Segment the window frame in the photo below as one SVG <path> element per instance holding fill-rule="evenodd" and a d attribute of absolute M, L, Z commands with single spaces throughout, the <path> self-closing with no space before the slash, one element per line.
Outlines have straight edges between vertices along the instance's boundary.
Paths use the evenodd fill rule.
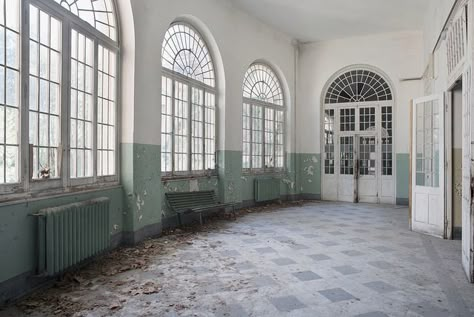
<path fill-rule="evenodd" d="M 261 118 L 262 126 L 262 139 L 261 137 L 262 152 L 261 156 L 262 162 L 262 168 L 255 168 L 252 166 L 253 158 L 252 147 L 251 145 L 249 154 L 250 160 L 250 168 L 242 168 L 244 174 L 255 174 L 278 173 L 283 173 L 286 169 L 286 138 L 287 134 L 286 123 L 286 117 L 287 111 L 283 97 L 283 105 L 279 105 L 273 104 L 259 100 L 243 97 L 242 109 L 244 104 L 248 104 L 252 112 L 252 106 L 258 106 L 262 108 L 262 120 Z M 265 145 L 265 131 L 266 109 L 273 109 L 273 120 L 274 128 L 273 133 L 274 137 L 273 148 L 273 154 L 274 163 L 276 160 L 276 142 L 277 138 L 276 119 L 276 112 L 282 112 L 283 114 L 283 163 L 283 167 L 265 167 L 265 160 L 266 156 Z M 250 116 L 250 143 L 252 146 L 253 135 L 253 117 Z M 242 126 L 242 134 L 244 130 Z"/>
<path fill-rule="evenodd" d="M 172 81 L 171 100 L 171 118 L 172 122 L 171 137 L 171 171 L 163 171 L 161 167 L 161 175 L 163 180 L 174 179 L 183 179 L 199 177 L 206 177 L 217 176 L 218 172 L 217 152 L 219 124 L 218 119 L 219 115 L 218 78 L 215 66 L 215 59 L 213 54 L 209 47 L 208 42 L 201 32 L 191 24 L 185 21 L 178 20 L 170 24 L 166 32 L 173 27 L 181 25 L 190 29 L 199 37 L 207 51 L 209 58 L 209 62 L 212 63 L 213 76 L 212 80 L 214 86 L 209 85 L 192 77 L 189 77 L 174 70 L 163 66 L 163 56 L 162 56 L 161 79 L 165 77 Z M 175 90 L 176 82 L 187 85 L 188 95 L 187 107 L 188 111 L 187 125 L 188 129 L 187 138 L 188 142 L 187 147 L 187 171 L 175 171 L 175 131 L 174 127 L 175 121 Z M 192 108 L 193 104 L 192 99 L 192 89 L 198 89 L 203 91 L 203 104 L 202 137 L 203 143 L 202 148 L 203 166 L 203 170 L 192 170 L 192 141 L 193 137 L 192 130 Z M 205 146 L 206 136 L 205 132 L 206 124 L 205 115 L 206 101 L 205 97 L 206 93 L 214 94 L 214 137 L 214 165 L 212 169 L 205 169 L 206 163 L 206 144 Z M 162 133 L 164 127 L 161 127 L 160 137 Z M 162 100 L 160 99 L 160 109 L 162 106 Z M 160 119 L 162 116 L 162 110 L 160 110 Z M 162 98 L 163 94 L 161 90 L 160 98 Z M 162 46 L 162 54 L 163 52 L 163 41 Z"/>
<path fill-rule="evenodd" d="M 250 159 L 250 167 L 245 169 L 242 165 L 242 171 L 244 175 L 261 174 L 280 174 L 286 172 L 287 154 L 287 124 L 287 108 L 285 100 L 285 96 L 281 80 L 270 66 L 264 63 L 258 62 L 249 66 L 246 73 L 243 83 L 242 119 L 244 121 L 243 109 L 244 105 L 248 104 L 251 112 L 254 105 L 262 108 L 262 117 L 261 121 L 262 129 L 262 136 L 260 144 L 262 145 L 262 154 L 261 152 L 262 167 L 253 168 L 253 151 L 252 147 L 253 141 L 253 118 L 251 113 L 250 116 L 250 127 L 246 130 L 250 131 L 250 147 L 248 155 Z M 245 94 L 245 89 L 248 78 L 248 71 L 254 67 L 263 67 L 270 71 L 276 83 L 281 94 L 281 104 L 272 103 L 254 98 L 246 97 Z M 272 109 L 273 113 L 273 156 L 274 166 L 270 167 L 266 167 L 266 157 L 265 126 L 267 109 Z M 282 167 L 276 167 L 276 154 L 277 142 L 277 119 L 276 121 L 277 112 L 282 112 L 283 118 L 282 124 L 283 126 L 283 142 L 281 145 L 283 149 L 283 158 Z M 242 139 L 244 131 L 245 131 L 243 127 L 244 122 L 242 121 Z M 252 90 L 250 90 L 248 95 L 252 96 Z M 244 153 L 242 149 L 242 158 L 244 157 Z M 244 143 L 243 138 L 242 140 L 242 146 Z"/>
<path fill-rule="evenodd" d="M 167 179 L 210 176 L 217 176 L 217 167 L 218 119 L 218 105 L 217 88 L 208 85 L 202 82 L 169 69 L 162 67 L 162 80 L 164 76 L 172 81 L 171 102 L 171 110 L 172 130 L 170 134 L 172 139 L 171 146 L 171 171 L 161 171 L 162 178 Z M 215 137 L 214 141 L 215 145 L 214 162 L 214 169 L 192 170 L 192 140 L 193 136 L 191 126 L 192 128 L 192 89 L 198 89 L 203 91 L 203 107 L 205 110 L 205 97 L 206 93 L 213 94 L 215 99 L 214 111 L 215 115 L 214 133 Z M 174 127 L 175 111 L 175 103 L 176 99 L 175 94 L 175 90 L 176 82 L 177 82 L 187 85 L 188 95 L 187 105 L 188 113 L 187 124 L 188 130 L 187 137 L 188 141 L 187 148 L 187 171 L 175 171 L 175 131 Z M 203 113 L 202 127 L 203 133 L 203 144 L 202 148 L 203 152 L 203 167 L 206 167 L 205 140 L 205 124 L 206 126 L 205 114 Z"/>
<path fill-rule="evenodd" d="M 111 0 L 115 14 L 116 28 L 116 41 L 114 41 L 91 25 L 53 0 L 19 0 L 20 37 L 19 41 L 20 51 L 19 56 L 20 72 L 19 97 L 20 101 L 19 126 L 19 174 L 18 183 L 12 184 L 0 184 L 0 201 L 12 199 L 26 195 L 35 195 L 41 192 L 50 193 L 61 193 L 73 190 L 92 189 L 110 185 L 111 186 L 118 185 L 120 178 L 120 148 L 119 135 L 121 118 L 120 117 L 120 70 L 121 60 L 119 38 L 120 40 L 119 19 L 115 1 Z M 59 74 L 60 78 L 59 105 L 59 140 L 57 165 L 58 165 L 58 178 L 52 179 L 34 179 L 32 167 L 32 149 L 29 138 L 29 117 L 30 111 L 29 102 L 30 84 L 29 86 L 30 68 L 30 5 L 33 6 L 59 21 L 61 33 L 61 53 Z M 71 160 L 70 138 L 71 120 L 71 43 L 72 29 L 92 40 L 94 49 L 92 121 L 92 177 L 72 178 L 70 170 Z M 108 176 L 97 176 L 97 145 L 98 77 L 98 46 L 106 48 L 115 54 L 115 136 L 114 140 L 115 152 L 115 174 Z"/>

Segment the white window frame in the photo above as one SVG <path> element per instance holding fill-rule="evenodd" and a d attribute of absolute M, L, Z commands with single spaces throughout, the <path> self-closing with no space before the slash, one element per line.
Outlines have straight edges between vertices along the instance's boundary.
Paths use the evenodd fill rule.
<path fill-rule="evenodd" d="M 176 22 L 170 25 L 170 28 L 181 25 L 192 30 L 198 37 L 207 51 L 209 60 L 208 62 L 211 63 L 213 75 L 210 81 L 215 84 L 212 86 L 201 81 L 185 75 L 171 69 L 162 66 L 162 79 L 165 77 L 172 81 L 171 100 L 171 114 L 169 114 L 172 122 L 171 137 L 171 171 L 163 171 L 163 167 L 161 174 L 163 179 L 170 179 L 209 176 L 217 176 L 217 149 L 218 137 L 217 133 L 218 129 L 218 103 L 217 80 L 214 65 L 214 57 L 211 52 L 204 37 L 195 27 L 188 23 L 184 22 Z M 177 82 L 187 85 L 188 93 L 187 107 L 188 111 L 187 124 L 187 171 L 176 171 L 175 164 L 176 164 L 175 155 L 175 131 L 174 127 L 175 119 L 175 104 L 176 100 L 175 93 L 175 87 Z M 203 91 L 203 105 L 202 136 L 201 138 L 203 142 L 202 146 L 203 170 L 192 170 L 192 143 L 193 137 L 192 124 L 193 120 L 192 115 L 192 105 L 193 107 L 192 92 L 193 88 Z M 214 95 L 214 143 L 214 166 L 210 169 L 206 169 L 206 121 L 205 115 L 206 103 L 206 94 L 210 94 Z M 205 53 L 203 50 L 201 54 Z M 162 106 L 160 100 L 160 107 Z"/>
<path fill-rule="evenodd" d="M 25 195 L 69 192 L 73 189 L 90 189 L 102 187 L 106 185 L 118 185 L 120 177 L 119 147 L 120 115 L 119 85 L 120 79 L 120 55 L 119 42 L 113 40 L 82 19 L 61 6 L 53 0 L 20 0 L 20 21 L 21 25 L 20 34 L 20 102 L 21 106 L 20 117 L 20 135 L 19 182 L 15 184 L 0 184 L 0 201 L 20 198 Z M 29 64 L 30 26 L 30 4 L 58 20 L 61 24 L 61 64 L 60 75 L 61 79 L 60 94 L 60 143 L 58 149 L 58 165 L 59 177 L 55 179 L 33 179 L 31 167 L 32 152 L 29 142 L 29 79 L 30 73 Z M 71 60 L 71 38 L 72 28 L 94 41 L 94 72 L 92 141 L 93 145 L 93 177 L 71 179 L 70 174 L 70 122 Z M 116 54 L 115 105 L 115 174 L 108 176 L 97 176 L 97 106 L 98 48 L 99 44 Z M 114 12 L 118 11 L 114 0 L 112 0 Z M 118 19 L 116 15 L 115 20 L 118 26 Z"/>
<path fill-rule="evenodd" d="M 215 137 L 214 142 L 216 147 L 217 143 L 217 89 L 201 82 L 168 69 L 162 67 L 162 76 L 169 78 L 172 82 L 172 87 L 171 98 L 172 102 L 171 109 L 172 128 L 171 137 L 172 138 L 171 161 L 172 171 L 162 171 L 162 178 L 174 178 L 200 176 L 213 176 L 217 175 L 217 150 L 214 154 L 214 160 L 215 164 L 213 169 L 205 169 L 206 164 L 205 145 L 205 126 L 206 122 L 204 112 L 202 122 L 203 126 L 202 131 L 203 149 L 203 170 L 192 170 L 192 138 L 193 136 L 191 127 L 192 125 L 192 89 L 198 89 L 203 91 L 203 108 L 205 108 L 206 100 L 206 93 L 214 94 L 215 100 L 215 118 L 216 122 L 214 126 L 214 133 Z M 177 82 L 187 85 L 188 95 L 187 108 L 188 106 L 188 114 L 187 123 L 188 129 L 187 138 L 188 142 L 187 147 L 187 165 L 188 167 L 186 171 L 175 171 L 175 139 L 174 119 L 175 105 L 175 87 Z"/>
<path fill-rule="evenodd" d="M 255 65 L 260 65 L 272 71 L 279 86 L 281 93 L 282 101 L 282 105 L 267 102 L 253 98 L 243 97 L 242 111 L 243 109 L 243 105 L 248 104 L 252 112 L 252 106 L 258 106 L 262 108 L 262 138 L 260 143 L 262 146 L 262 152 L 261 156 L 262 162 L 262 167 L 255 168 L 252 166 L 253 162 L 252 144 L 254 128 L 253 127 L 253 119 L 250 115 L 250 150 L 249 154 L 250 160 L 250 168 L 242 168 L 244 174 L 257 174 L 280 173 L 284 172 L 286 169 L 286 139 L 287 133 L 286 124 L 287 108 L 286 108 L 284 95 L 280 79 L 276 75 L 272 68 L 265 64 L 257 63 L 250 66 L 251 67 Z M 276 149 L 277 143 L 276 112 L 283 112 L 283 157 L 282 167 L 278 167 L 274 166 L 270 167 L 265 166 L 266 155 L 265 146 L 265 133 L 266 109 L 272 109 L 274 118 L 273 119 L 274 126 L 273 133 L 273 155 L 274 165 L 276 165 Z M 245 84 L 247 78 L 243 79 Z M 242 134 L 244 130 L 242 126 Z M 243 111 L 242 113 L 242 119 L 243 117 Z M 243 158 L 243 151 L 242 156 Z"/>

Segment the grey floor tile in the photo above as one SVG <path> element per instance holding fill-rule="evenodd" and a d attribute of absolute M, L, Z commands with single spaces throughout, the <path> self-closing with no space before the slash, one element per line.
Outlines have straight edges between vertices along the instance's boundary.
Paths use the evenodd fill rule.
<path fill-rule="evenodd" d="M 344 290 L 340 288 L 336 288 L 332 289 L 329 289 L 321 291 L 318 292 L 332 302 L 337 302 L 349 300 L 356 299 L 354 296 Z"/>
<path fill-rule="evenodd" d="M 242 305 L 238 304 L 231 304 L 227 305 L 223 306 L 225 307 L 221 307 L 214 313 L 216 317 L 244 317 L 249 316 Z"/>
<path fill-rule="evenodd" d="M 393 287 L 393 286 L 382 281 L 373 281 L 375 282 L 364 283 L 363 285 L 377 292 L 378 293 L 388 293 L 393 292 L 397 290 L 397 288 Z"/>
<path fill-rule="evenodd" d="M 337 246 L 340 244 L 334 241 L 321 241 L 323 242 L 319 242 L 323 245 L 329 247 L 333 246 Z"/>
<path fill-rule="evenodd" d="M 332 259 L 328 256 L 324 254 L 312 254 L 314 255 L 309 255 L 309 257 L 316 261 L 324 261 Z"/>
<path fill-rule="evenodd" d="M 333 267 L 333 269 L 340 273 L 344 275 L 348 275 L 353 274 L 360 273 L 361 271 L 349 265 L 343 265 L 345 266 L 341 266 Z"/>
<path fill-rule="evenodd" d="M 364 253 L 356 250 L 349 250 L 345 251 L 340 252 L 344 254 L 345 254 L 345 255 L 353 257 L 360 256 L 364 255 Z"/>
<path fill-rule="evenodd" d="M 371 261 L 367 263 L 372 266 L 377 268 L 386 270 L 387 269 L 391 269 L 395 267 L 394 265 L 386 261 Z"/>
<path fill-rule="evenodd" d="M 227 250 L 219 252 L 222 256 L 229 257 L 238 257 L 242 255 L 237 251 L 235 250 Z"/>
<path fill-rule="evenodd" d="M 296 262 L 289 258 L 275 258 L 277 259 L 273 259 L 272 261 L 279 266 L 284 266 L 289 265 L 296 264 Z"/>
<path fill-rule="evenodd" d="M 278 252 L 274 249 L 270 247 L 265 247 L 261 248 L 256 248 L 255 251 L 260 254 L 267 254 L 272 253 L 276 253 Z"/>
<path fill-rule="evenodd" d="M 256 287 L 259 288 L 264 287 L 277 285 L 278 284 L 274 279 L 269 276 L 264 275 L 260 275 L 251 279 L 251 283 Z"/>
<path fill-rule="evenodd" d="M 290 312 L 294 310 L 305 308 L 306 306 L 295 297 L 293 296 L 284 296 L 286 297 L 281 297 L 271 298 L 270 300 L 273 305 L 281 312 Z"/>
<path fill-rule="evenodd" d="M 301 272 L 297 272 L 292 274 L 301 281 L 308 281 L 317 280 L 321 279 L 321 276 L 311 271 L 303 271 Z"/>
<path fill-rule="evenodd" d="M 372 312 L 361 314 L 354 316 L 355 317 L 390 317 L 384 313 L 379 311 L 374 311 L 376 312 Z"/>
<path fill-rule="evenodd" d="M 385 253 L 394 252 L 395 250 L 391 248 L 384 246 L 375 246 L 377 247 L 373 247 L 371 248 L 382 253 Z"/>

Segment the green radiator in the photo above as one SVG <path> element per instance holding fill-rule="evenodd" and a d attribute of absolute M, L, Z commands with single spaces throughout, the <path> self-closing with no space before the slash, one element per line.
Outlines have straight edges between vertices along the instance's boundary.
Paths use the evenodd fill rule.
<path fill-rule="evenodd" d="M 276 200 L 280 200 L 280 179 L 274 178 L 263 178 L 259 179 L 255 179 L 255 198 L 254 196 L 256 202 L 263 202 Z"/>
<path fill-rule="evenodd" d="M 108 248 L 110 244 L 109 223 L 109 198 L 100 198 L 93 200 L 40 210 L 35 216 L 38 216 L 38 273 L 53 276 L 61 273 L 65 271 L 69 268 L 99 254 Z"/>

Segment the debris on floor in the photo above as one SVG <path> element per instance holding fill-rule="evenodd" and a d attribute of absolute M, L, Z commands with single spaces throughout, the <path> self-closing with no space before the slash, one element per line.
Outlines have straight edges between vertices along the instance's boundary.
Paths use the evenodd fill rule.
<path fill-rule="evenodd" d="M 159 282 L 164 273 L 145 281 L 129 277 L 121 278 L 126 273 L 145 272 L 155 265 L 161 256 L 171 254 L 183 246 L 192 245 L 198 236 L 216 230 L 221 229 L 226 222 L 213 219 L 202 226 L 197 225 L 165 230 L 162 237 L 147 240 L 134 247 L 122 247 L 102 256 L 78 271 L 66 274 L 48 290 L 41 290 L 18 303 L 17 306 L 24 314 L 34 316 L 87 316 L 88 311 L 100 309 L 106 316 L 108 311 L 113 312 L 121 310 L 126 302 L 133 296 L 159 294 L 163 289 Z M 274 212 L 287 207 L 298 206 L 303 206 L 303 202 L 286 202 L 282 203 L 243 209 L 238 212 L 238 217 L 242 217 L 248 214 Z M 180 304 L 173 304 L 174 310 L 185 310 L 184 306 Z M 203 246 L 213 249 L 217 246 L 212 244 Z M 191 294 L 188 299 L 194 300 L 196 296 Z M 183 263 L 176 263 L 177 267 Z"/>

